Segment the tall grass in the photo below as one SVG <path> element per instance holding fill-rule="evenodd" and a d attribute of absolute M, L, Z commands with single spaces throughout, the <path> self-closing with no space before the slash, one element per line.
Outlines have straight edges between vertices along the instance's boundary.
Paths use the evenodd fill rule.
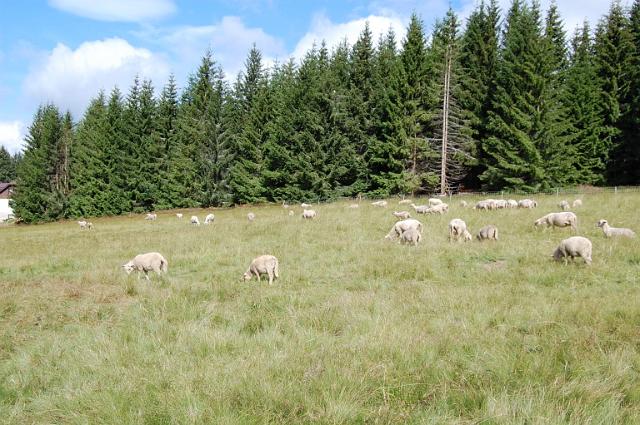
<path fill-rule="evenodd" d="M 559 241 L 570 234 L 569 230 L 535 230 L 532 224 L 537 217 L 558 209 L 556 196 L 540 197 L 538 209 L 482 212 L 461 208 L 453 197 L 448 215 L 422 217 L 425 238 L 417 248 L 382 240 L 394 222 L 389 210 L 364 203 L 357 210 L 347 209 L 345 202 L 317 206 L 319 217 L 314 222 L 288 216 L 281 206 L 254 207 L 256 222 L 248 223 L 245 208 L 217 210 L 215 225 L 193 227 L 170 212 L 160 213 L 157 222 L 145 222 L 141 216 L 95 219 L 93 231 L 80 231 L 76 222 L 0 227 L 0 421 L 7 423 L 217 423 L 382 423 L 585 424 L 640 423 L 640 243 L 636 240 L 606 239 L 594 223 L 604 217 L 613 225 L 639 228 L 640 195 L 632 194 L 585 194 L 584 206 L 575 210 L 579 218 L 579 233 L 593 240 L 593 265 L 553 263 L 550 255 Z M 119 266 L 140 252 L 159 251 L 169 260 L 169 275 L 148 281 L 124 274 Z M 464 219 L 473 231 L 492 223 L 500 228 L 500 242 L 447 243 L 447 222 L 455 216 Z M 252 258 L 265 252 L 279 257 L 281 278 L 272 286 L 239 280 Z M 205 211 L 184 211 L 186 218 L 194 213 L 204 217 Z"/>

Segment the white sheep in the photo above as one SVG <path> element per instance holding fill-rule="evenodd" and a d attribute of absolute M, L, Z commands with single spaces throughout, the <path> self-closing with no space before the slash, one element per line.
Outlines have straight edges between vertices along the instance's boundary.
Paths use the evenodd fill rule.
<path fill-rule="evenodd" d="M 443 214 L 448 211 L 448 204 L 444 203 L 440 203 L 442 204 L 435 205 L 431 207 L 430 206 L 426 212 L 426 213 L 431 214 Z"/>
<path fill-rule="evenodd" d="M 442 204 L 444 202 L 440 199 L 436 198 L 429 198 L 428 201 L 429 206 L 434 206 Z"/>
<path fill-rule="evenodd" d="M 468 203 L 466 201 L 462 200 L 461 200 L 459 204 L 462 208 L 466 208 L 468 205 Z"/>
<path fill-rule="evenodd" d="M 412 203 L 412 200 L 410 199 L 403 199 L 398 202 L 399 205 L 410 204 Z"/>
<path fill-rule="evenodd" d="M 93 223 L 83 220 L 77 222 L 80 227 L 81 230 L 90 229 L 92 229 L 93 225 L 91 224 Z"/>
<path fill-rule="evenodd" d="M 282 207 L 285 209 L 289 209 L 290 207 L 290 205 L 284 201 L 283 200 Z"/>
<path fill-rule="evenodd" d="M 557 205 L 564 211 L 565 211 L 569 210 L 570 206 L 569 202 L 565 200 L 563 200 Z"/>
<path fill-rule="evenodd" d="M 410 205 L 413 207 L 417 214 L 425 214 L 429 211 L 430 207 L 429 205 L 416 205 L 412 203 Z"/>
<path fill-rule="evenodd" d="M 582 206 L 583 203 L 581 199 L 577 199 L 573 201 L 572 206 L 574 207 L 578 207 Z"/>
<path fill-rule="evenodd" d="M 213 223 L 215 219 L 215 217 L 213 213 L 209 213 L 205 218 L 204 223 L 206 225 Z"/>
<path fill-rule="evenodd" d="M 410 213 L 407 211 L 395 211 L 391 214 L 397 218 L 402 219 L 402 220 L 407 219 L 411 217 Z"/>
<path fill-rule="evenodd" d="M 415 246 L 420 242 L 422 237 L 420 232 L 414 228 L 410 228 L 401 233 L 400 240 L 401 244 L 407 244 Z"/>
<path fill-rule="evenodd" d="M 313 204 L 305 203 L 301 203 L 301 208 L 306 209 L 310 208 L 312 205 Z"/>
<path fill-rule="evenodd" d="M 466 223 L 461 219 L 456 218 L 451 220 L 448 227 L 449 229 L 449 241 L 457 241 L 461 240 L 468 241 L 472 239 L 471 235 L 467 229 Z"/>
<path fill-rule="evenodd" d="M 148 272 L 153 271 L 159 274 L 162 272 L 166 273 L 168 270 L 168 262 L 160 253 L 154 252 L 142 254 L 136 256 L 130 261 L 122 265 L 123 269 L 129 274 L 135 270 L 140 272 L 144 272 L 145 278 L 149 280 Z"/>
<path fill-rule="evenodd" d="M 521 208 L 525 208 L 529 209 L 538 207 L 537 206 L 537 202 L 535 200 L 527 199 L 523 199 L 518 202 L 518 207 Z"/>
<path fill-rule="evenodd" d="M 200 224 L 200 222 L 197 216 L 191 216 L 190 220 L 190 224 L 199 226 Z"/>
<path fill-rule="evenodd" d="M 289 214 L 289 216 L 293 216 L 295 214 L 293 210 L 289 210 L 288 216 Z"/>
<path fill-rule="evenodd" d="M 176 213 L 176 217 L 179 219 L 182 219 L 183 218 L 183 214 L 181 213 Z"/>
<path fill-rule="evenodd" d="M 608 221 L 604 219 L 598 221 L 596 226 L 602 228 L 603 232 L 606 237 L 618 236 L 622 236 L 631 238 L 635 238 L 636 235 L 634 231 L 628 228 L 617 228 L 609 226 Z"/>
<path fill-rule="evenodd" d="M 155 213 L 147 213 L 145 217 L 145 220 L 149 220 L 154 221 L 157 219 L 157 214 Z"/>
<path fill-rule="evenodd" d="M 387 205 L 387 201 L 383 200 L 379 200 L 381 201 L 376 201 L 371 203 L 371 205 L 379 207 L 386 207 Z"/>
<path fill-rule="evenodd" d="M 510 199 L 511 200 L 507 200 L 507 207 L 510 208 L 517 208 L 518 206 L 518 202 L 516 200 Z"/>
<path fill-rule="evenodd" d="M 247 214 L 247 218 L 249 222 L 253 222 L 255 220 L 256 216 L 254 213 L 250 212 Z"/>
<path fill-rule="evenodd" d="M 477 202 L 475 206 L 472 208 L 475 210 L 489 210 L 494 209 L 495 204 L 493 200 L 482 200 Z"/>
<path fill-rule="evenodd" d="M 410 228 L 414 228 L 421 233 L 423 228 L 423 226 L 421 222 L 415 219 L 405 219 L 407 220 L 402 220 L 395 223 L 389 232 L 385 237 L 385 239 L 390 240 L 394 240 L 400 236 L 401 236 L 403 232 Z"/>
<path fill-rule="evenodd" d="M 353 209 L 357 209 L 359 208 L 359 204 L 350 204 L 348 207 L 348 208 Z"/>
<path fill-rule="evenodd" d="M 508 204 L 506 200 L 502 199 L 499 200 L 496 200 L 494 201 L 496 210 L 497 209 L 504 209 L 508 207 Z"/>
<path fill-rule="evenodd" d="M 498 240 L 498 230 L 496 226 L 492 225 L 488 225 L 483 227 L 482 227 L 476 236 L 479 241 L 488 240 Z"/>
<path fill-rule="evenodd" d="M 251 280 L 255 275 L 260 283 L 261 279 L 261 274 L 268 274 L 269 285 L 272 285 L 274 278 L 279 278 L 279 266 L 278 259 L 272 255 L 261 255 L 252 260 L 249 267 L 242 277 L 243 281 Z"/>
<path fill-rule="evenodd" d="M 582 257 L 587 265 L 592 264 L 592 244 L 590 240 L 584 237 L 578 236 L 573 236 L 562 241 L 551 256 L 557 261 L 564 259 L 565 264 L 567 264 L 569 256 L 573 260 L 577 257 Z"/>
<path fill-rule="evenodd" d="M 550 213 L 536 220 L 533 224 L 537 227 L 539 226 L 552 227 L 565 227 L 570 226 L 572 230 L 577 231 L 577 216 L 572 212 L 558 212 L 556 213 Z"/>
<path fill-rule="evenodd" d="M 302 218 L 305 219 L 314 219 L 317 215 L 316 210 L 304 209 L 302 213 Z"/>

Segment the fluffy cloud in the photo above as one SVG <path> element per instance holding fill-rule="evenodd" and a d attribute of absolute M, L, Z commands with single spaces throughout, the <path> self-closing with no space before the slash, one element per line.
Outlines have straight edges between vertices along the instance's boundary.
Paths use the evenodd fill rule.
<path fill-rule="evenodd" d="M 84 42 L 75 51 L 63 44 L 59 44 L 39 62 L 33 66 L 23 83 L 24 92 L 34 104 L 52 102 L 62 108 L 71 110 L 77 118 L 83 113 L 90 99 L 102 89 L 108 92 L 116 85 L 125 91 L 131 84 L 135 75 L 153 80 L 156 85 L 162 85 L 169 75 L 169 67 L 163 57 L 143 48 L 136 48 L 120 37 L 98 41 Z"/>
<path fill-rule="evenodd" d="M 390 27 L 393 29 L 396 35 L 396 39 L 400 42 L 405 33 L 407 22 L 404 20 L 392 15 L 385 16 L 377 15 L 371 15 L 367 17 L 353 20 L 343 23 L 334 23 L 327 17 L 323 14 L 318 14 L 313 19 L 310 29 L 301 39 L 297 44 L 291 55 L 297 59 L 302 58 L 307 51 L 311 49 L 314 44 L 318 45 L 321 41 L 325 41 L 329 47 L 334 47 L 339 43 L 346 39 L 349 44 L 354 44 L 364 27 L 366 22 L 368 22 L 375 43 L 381 35 L 386 34 Z"/>
<path fill-rule="evenodd" d="M 0 145 L 4 145 L 11 154 L 18 152 L 22 148 L 24 136 L 26 129 L 24 123 L 21 121 L 0 121 Z"/>
<path fill-rule="evenodd" d="M 157 19 L 172 14 L 176 9 L 175 5 L 172 0 L 106 0 L 98 1 L 76 0 L 49 0 L 49 4 L 53 7 L 73 14 L 97 20 L 108 21 L 139 22 Z"/>

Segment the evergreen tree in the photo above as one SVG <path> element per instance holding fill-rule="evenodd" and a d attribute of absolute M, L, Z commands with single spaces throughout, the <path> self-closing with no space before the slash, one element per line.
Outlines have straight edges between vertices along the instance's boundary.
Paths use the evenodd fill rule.
<path fill-rule="evenodd" d="M 101 213 L 107 215 L 116 215 L 132 210 L 130 176 L 136 172 L 133 152 L 131 148 L 130 135 L 126 133 L 132 129 L 126 125 L 134 120 L 131 116 L 131 110 L 127 111 L 128 116 L 125 115 L 125 106 L 120 90 L 116 87 L 111 91 L 106 110 L 106 131 L 98 140 L 97 152 L 102 156 L 104 171 L 101 177 L 105 185 L 105 190 L 99 193 L 94 200 Z M 136 105 L 139 90 L 139 83 L 137 77 L 127 99 L 127 105 Z"/>
<path fill-rule="evenodd" d="M 173 178 L 173 171 L 171 158 L 177 154 L 177 121 L 179 105 L 178 102 L 178 94 L 174 76 L 171 75 L 167 83 L 163 89 L 158 104 L 158 109 L 155 135 L 158 139 L 159 155 L 158 192 L 157 209 L 169 209 L 180 205 L 179 192 L 172 184 Z"/>
<path fill-rule="evenodd" d="M 15 166 L 13 158 L 4 146 L 0 145 L 0 182 L 9 182 L 15 180 Z"/>

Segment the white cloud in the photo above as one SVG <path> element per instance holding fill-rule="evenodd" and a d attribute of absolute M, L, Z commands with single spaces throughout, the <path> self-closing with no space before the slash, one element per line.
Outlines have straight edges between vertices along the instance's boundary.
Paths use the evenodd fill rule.
<path fill-rule="evenodd" d="M 136 22 L 158 19 L 171 14 L 177 9 L 173 1 L 174 0 L 76 0 L 49 0 L 49 4 L 53 7 L 76 15 L 97 20 L 108 21 L 113 21 Z"/>
<path fill-rule="evenodd" d="M 3 145 L 9 152 L 13 154 L 21 150 L 26 129 L 24 122 L 16 120 L 17 121 L 0 121 L 0 145 Z"/>
<path fill-rule="evenodd" d="M 164 57 L 153 53 L 146 49 L 134 47 L 120 37 L 103 40 L 84 42 L 75 51 L 63 44 L 58 44 L 45 58 L 34 65 L 24 81 L 23 88 L 29 99 L 35 103 L 52 102 L 63 109 L 69 109 L 77 119 L 84 111 L 90 99 L 102 89 L 108 92 L 116 85 L 126 92 L 136 74 L 142 79 L 152 79 L 157 86 L 163 83 L 169 75 L 169 67 Z"/>
<path fill-rule="evenodd" d="M 307 51 L 311 49 L 314 43 L 317 45 L 324 40 L 329 48 L 333 47 L 346 39 L 350 45 L 355 44 L 367 21 L 373 36 L 374 43 L 376 43 L 380 36 L 387 33 L 390 27 L 394 30 L 398 43 L 403 38 L 406 30 L 407 21 L 393 15 L 381 16 L 383 15 L 370 15 L 366 17 L 353 20 L 343 23 L 333 23 L 325 14 L 317 14 L 313 19 L 310 30 L 299 40 L 291 55 L 297 59 L 301 59 Z"/>

